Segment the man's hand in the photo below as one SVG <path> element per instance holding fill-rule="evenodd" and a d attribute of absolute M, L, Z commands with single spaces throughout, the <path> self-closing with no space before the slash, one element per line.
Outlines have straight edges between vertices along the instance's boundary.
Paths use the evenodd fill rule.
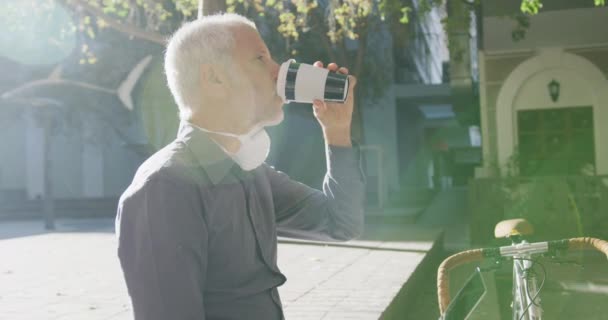
<path fill-rule="evenodd" d="M 326 103 L 321 100 L 314 100 L 313 107 L 314 114 L 322 127 L 326 143 L 330 145 L 341 146 L 351 146 L 351 126 L 354 103 L 354 90 L 357 80 L 354 76 L 349 75 L 349 86 L 347 100 L 343 103 Z M 348 68 L 340 67 L 335 63 L 330 63 L 326 68 L 331 72 L 338 72 L 344 74 L 349 74 Z M 321 61 L 316 61 L 314 66 L 322 68 L 325 67 Z"/>

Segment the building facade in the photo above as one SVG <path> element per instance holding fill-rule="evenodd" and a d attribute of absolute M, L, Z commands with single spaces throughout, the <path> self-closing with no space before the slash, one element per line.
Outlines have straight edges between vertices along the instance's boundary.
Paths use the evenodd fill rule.
<path fill-rule="evenodd" d="M 477 173 L 479 177 L 504 173 L 510 162 L 517 156 L 524 172 L 532 174 L 582 174 L 582 170 L 593 168 L 593 174 L 608 174 L 608 127 L 602 124 L 608 122 L 608 33 L 599 31 L 608 28 L 608 7 L 578 7 L 569 1 L 555 1 L 547 3 L 540 14 L 530 18 L 530 26 L 522 40 L 515 42 L 512 37 L 514 21 L 503 16 L 518 9 L 488 2 L 483 17 L 483 48 L 479 51 L 481 112 L 484 156 L 484 165 Z M 549 163 L 551 158 L 562 163 Z"/>
<path fill-rule="evenodd" d="M 538 15 L 522 17 L 518 3 L 489 0 L 482 3 L 482 19 L 479 26 L 482 36 L 479 54 L 479 82 L 483 164 L 475 170 L 476 179 L 470 184 L 471 236 L 473 242 L 481 244 L 490 241 L 495 223 L 503 219 L 524 217 L 539 229 L 535 236 L 544 240 L 581 236 L 606 237 L 608 201 L 608 128 L 605 124 L 608 120 L 608 33 L 602 31 L 608 29 L 608 8 L 581 1 L 547 1 Z"/>

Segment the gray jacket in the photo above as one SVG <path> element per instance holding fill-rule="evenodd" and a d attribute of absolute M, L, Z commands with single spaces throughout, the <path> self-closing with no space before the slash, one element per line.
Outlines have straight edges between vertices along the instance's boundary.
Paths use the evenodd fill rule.
<path fill-rule="evenodd" d="M 277 236 L 284 236 L 327 241 L 344 241 L 356 237 L 362 232 L 364 186 L 357 148 L 327 147 L 328 168 L 322 192 L 292 180 L 286 175 L 265 164 L 249 172 L 243 171 L 203 132 L 183 121 L 176 140 L 152 156 L 139 168 L 132 182 L 120 199 L 116 221 L 116 230 L 119 241 L 118 254 L 132 303 L 136 320 L 237 319 L 255 319 L 268 320 L 284 318 L 277 288 L 287 280 L 277 267 Z"/>

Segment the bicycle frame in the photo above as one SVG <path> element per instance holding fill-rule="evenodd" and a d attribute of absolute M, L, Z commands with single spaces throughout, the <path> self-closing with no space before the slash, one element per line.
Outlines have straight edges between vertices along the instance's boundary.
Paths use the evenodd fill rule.
<path fill-rule="evenodd" d="M 535 276 L 529 277 L 528 273 L 531 269 L 533 265 L 532 259 L 532 254 L 527 253 L 523 254 L 518 254 L 513 256 L 513 313 L 513 320 L 542 320 L 542 309 L 540 305 L 540 300 L 537 296 L 538 290 L 537 280 Z M 529 244 L 524 240 L 519 244 L 524 246 Z"/>
<path fill-rule="evenodd" d="M 545 242 L 529 243 L 518 238 L 511 238 L 518 242 L 511 245 L 497 248 L 474 249 L 457 253 L 445 259 L 439 267 L 437 275 L 438 299 L 441 318 L 443 319 L 450 302 L 449 287 L 449 270 L 461 264 L 481 261 L 485 259 L 499 259 L 503 257 L 511 258 L 513 262 L 513 299 L 512 312 L 514 320 L 541 320 L 543 313 L 538 295 L 540 289 L 532 269 L 535 265 L 532 259 L 533 255 L 549 252 L 561 252 L 575 250 L 597 250 L 608 257 L 608 242 L 600 239 L 585 237 L 559 240 Z"/>

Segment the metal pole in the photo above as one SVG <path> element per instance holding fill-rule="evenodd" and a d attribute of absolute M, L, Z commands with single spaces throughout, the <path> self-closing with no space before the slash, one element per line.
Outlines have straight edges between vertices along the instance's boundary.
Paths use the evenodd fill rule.
<path fill-rule="evenodd" d="M 48 118 L 44 119 L 44 134 L 43 149 L 44 165 L 43 182 L 44 186 L 43 201 L 43 211 L 45 226 L 46 230 L 55 230 L 55 211 L 53 190 L 51 172 L 52 168 L 51 147 L 51 143 L 52 119 L 49 118 L 53 115 L 47 114 Z"/>
<path fill-rule="evenodd" d="M 198 3 L 198 19 L 201 19 L 203 16 L 203 4 L 204 0 L 199 0 Z"/>

